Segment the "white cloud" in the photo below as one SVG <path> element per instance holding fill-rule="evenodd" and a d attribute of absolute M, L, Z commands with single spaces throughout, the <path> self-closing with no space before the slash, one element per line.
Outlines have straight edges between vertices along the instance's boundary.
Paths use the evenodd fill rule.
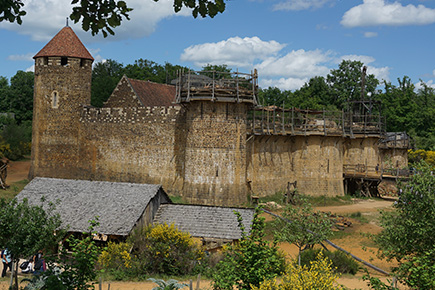
<path fill-rule="evenodd" d="M 8 60 L 17 61 L 33 61 L 33 56 L 37 53 L 28 53 L 24 55 L 12 55 L 8 56 Z"/>
<path fill-rule="evenodd" d="M 435 89 L 435 84 L 433 80 L 430 80 L 423 83 L 427 84 L 425 85 L 431 88 Z M 415 84 L 415 90 L 423 89 L 423 86 L 421 81 L 420 81 L 416 83 Z"/>
<path fill-rule="evenodd" d="M 390 68 L 388 67 L 377 67 L 370 65 L 371 63 L 376 62 L 374 58 L 370 56 L 360 55 L 344 55 L 337 59 L 338 64 L 339 63 L 343 60 L 353 60 L 362 62 L 363 64 L 367 66 L 367 74 L 373 74 L 378 80 L 383 81 L 381 80 L 389 81 L 389 74 Z"/>
<path fill-rule="evenodd" d="M 226 40 L 215 43 L 207 43 L 191 46 L 185 49 L 180 58 L 183 61 L 188 61 L 193 62 L 197 67 L 202 67 L 208 64 L 225 64 L 231 67 L 251 67 L 256 60 L 261 60 L 271 55 L 274 55 L 286 46 L 285 44 L 281 44 L 275 41 L 263 41 L 257 37 L 247 37 L 243 38 L 237 37 L 233 37 Z"/>
<path fill-rule="evenodd" d="M 435 9 L 428 8 L 423 5 L 417 5 L 417 6 L 410 4 L 404 7 L 400 2 L 388 3 L 384 0 L 364 0 L 363 4 L 353 7 L 344 14 L 342 19 L 341 24 L 346 27 L 378 26 L 379 25 L 395 26 L 412 25 L 425 25 L 435 23 Z"/>
<path fill-rule="evenodd" d="M 300 88 L 306 83 L 309 81 L 309 78 L 289 78 L 269 79 L 265 78 L 265 79 L 260 78 L 259 86 L 263 88 L 274 87 L 280 88 L 282 90 L 296 90 Z"/>
<path fill-rule="evenodd" d="M 433 76 L 435 76 L 435 70 L 432 71 Z"/>
<path fill-rule="evenodd" d="M 378 33 L 376 32 L 365 32 L 364 35 L 364 37 L 369 38 L 377 37 L 378 35 Z"/>
<path fill-rule="evenodd" d="M 34 65 L 33 65 L 29 67 L 24 71 L 27 72 L 34 72 Z"/>
<path fill-rule="evenodd" d="M 258 65 L 258 68 L 261 73 L 267 76 L 279 76 L 305 78 L 318 75 L 326 75 L 330 70 L 323 64 L 331 60 L 329 51 L 325 53 L 319 50 L 306 51 L 302 49 L 298 50 L 294 50 L 281 57 L 270 57 Z"/>
<path fill-rule="evenodd" d="M 66 19 L 72 11 L 71 0 L 23 0 L 25 5 L 24 10 L 28 13 L 23 18 L 23 24 L 19 25 L 15 23 L 1 22 L 0 29 L 5 29 L 15 31 L 21 34 L 28 35 L 34 40 L 46 42 L 52 38 L 60 29 L 66 25 Z M 161 0 L 157 2 L 146 0 L 129 0 L 128 5 L 134 9 L 130 14 L 130 21 L 124 19 L 120 27 L 115 28 L 115 37 L 110 36 L 105 39 L 107 41 L 148 36 L 154 32 L 159 21 L 165 18 L 177 15 L 185 16 L 191 14 L 186 8 L 176 14 L 173 12 L 173 0 Z M 81 30 L 81 23 L 74 24 L 69 20 L 69 24 L 74 30 L 81 40 L 88 43 L 103 40 L 103 36 L 92 37 L 90 32 L 85 32 Z"/>
<path fill-rule="evenodd" d="M 226 40 L 214 43 L 207 43 L 195 45 L 186 48 L 181 56 L 181 60 L 185 62 L 192 62 L 199 68 L 209 64 L 213 64 L 220 65 L 225 64 L 234 70 L 240 68 L 250 69 L 257 68 L 259 73 L 259 83 L 261 87 L 277 87 L 281 89 L 290 90 L 300 89 L 311 78 L 317 76 L 325 76 L 344 59 L 349 60 L 359 60 L 368 66 L 368 72 L 375 75 L 379 79 L 389 80 L 389 67 L 377 67 L 370 65 L 376 61 L 372 56 L 356 55 L 352 55 L 336 56 L 334 52 L 330 51 L 297 49 L 286 52 L 285 49 L 286 45 L 273 41 L 266 42 L 257 37 L 247 38 L 233 37 Z"/>
<path fill-rule="evenodd" d="M 335 2 L 335 0 L 288 0 L 281 2 L 273 6 L 273 10 L 277 10 L 296 11 L 303 10 L 320 8 L 327 4 L 329 2 Z"/>

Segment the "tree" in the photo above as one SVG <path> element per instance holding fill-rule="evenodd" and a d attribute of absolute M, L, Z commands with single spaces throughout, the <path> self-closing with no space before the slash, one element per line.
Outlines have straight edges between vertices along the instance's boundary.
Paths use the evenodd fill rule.
<path fill-rule="evenodd" d="M 95 64 L 92 70 L 91 100 L 91 105 L 98 107 L 102 107 L 104 103 L 110 96 L 113 91 L 117 85 L 123 74 L 123 65 L 114 60 L 109 59 L 104 62 L 99 62 Z"/>
<path fill-rule="evenodd" d="M 18 124 L 24 121 L 31 121 L 33 113 L 33 99 L 34 77 L 34 72 L 26 72 L 19 70 L 11 79 L 10 92 L 4 100 L 4 109 L 5 111 L 14 113 Z"/>
<path fill-rule="evenodd" d="M 343 60 L 340 64 L 338 69 L 330 71 L 330 74 L 328 74 L 326 80 L 331 90 L 331 93 L 333 97 L 333 101 L 335 106 L 340 109 L 344 107 L 345 102 L 349 100 L 361 100 L 361 88 L 363 63 L 359 61 Z M 365 94 L 369 93 L 373 95 L 376 93 L 376 89 L 379 83 L 379 82 L 372 73 L 365 76 L 365 81 L 364 88 Z"/>
<path fill-rule="evenodd" d="M 72 10 L 70 17 L 75 23 L 81 21 L 82 27 L 85 31 L 91 30 L 92 35 L 96 35 L 101 31 L 104 37 L 107 37 L 108 33 L 113 35 L 114 31 L 111 29 L 121 25 L 123 18 L 129 20 L 129 14 L 133 9 L 127 6 L 126 1 L 108 0 L 71 0 L 71 4 L 75 5 Z M 174 11 L 178 12 L 184 7 L 192 9 L 192 14 L 195 18 L 199 15 L 202 17 L 213 17 L 225 10 L 225 4 L 224 0 L 174 0 Z M 27 12 L 23 9 L 24 5 L 23 0 L 7 0 L 0 3 L 0 22 L 5 21 L 22 23 L 22 18 Z M 151 0 L 142 0 L 146 2 Z M 160 0 L 153 0 L 157 2 Z"/>
<path fill-rule="evenodd" d="M 283 242 L 287 242 L 295 244 L 299 250 L 299 264 L 300 262 L 300 254 L 303 247 L 310 247 L 327 239 L 332 233 L 331 227 L 332 225 L 330 220 L 325 213 L 319 212 L 314 212 L 308 202 L 304 197 L 300 197 L 302 204 L 299 206 L 288 205 L 282 213 L 283 219 L 277 218 L 274 219 L 274 229 L 275 227 L 274 235 L 277 240 Z"/>
<path fill-rule="evenodd" d="M 8 249 L 11 254 L 14 265 L 14 278 L 15 284 L 13 289 L 18 289 L 18 281 L 17 276 L 19 259 L 23 257 L 27 258 L 34 254 L 39 250 L 44 249 L 47 255 L 54 251 L 60 238 L 63 236 L 58 230 L 61 224 L 60 217 L 53 213 L 54 205 L 49 205 L 45 211 L 43 206 L 35 206 L 31 205 L 25 200 L 19 202 L 15 199 L 8 201 L 4 199 L 0 199 L 0 247 Z M 57 235 L 53 234 L 57 231 Z"/>
<path fill-rule="evenodd" d="M 292 106 L 304 109 L 308 108 L 309 109 L 319 110 L 327 108 L 333 110 L 337 109 L 334 105 L 333 106 L 334 102 L 331 90 L 328 85 L 325 78 L 321 76 L 317 76 L 310 79 L 308 83 L 305 83 L 303 87 L 298 90 L 294 91 L 291 101 Z"/>
<path fill-rule="evenodd" d="M 376 241 L 380 247 L 382 255 L 389 259 L 395 259 L 400 265 L 393 270 L 399 279 L 414 289 L 435 289 L 435 283 L 435 247 L 435 177 L 432 172 L 430 166 L 424 162 L 416 166 L 417 173 L 412 176 L 407 184 L 401 184 L 399 200 L 394 205 L 392 211 L 388 211 L 382 212 L 381 219 L 382 232 L 376 237 Z"/>
<path fill-rule="evenodd" d="M 235 286 L 239 289 L 251 289 L 252 286 L 259 286 L 260 282 L 273 278 L 283 273 L 285 269 L 285 258 L 279 251 L 277 246 L 274 242 L 272 245 L 264 239 L 265 234 L 264 231 L 265 225 L 264 218 L 259 216 L 260 210 L 257 208 L 255 212 L 251 230 L 249 236 L 245 231 L 240 214 L 236 212 L 238 218 L 239 226 L 242 232 L 241 240 L 236 244 L 228 246 L 224 252 L 224 259 L 219 262 L 213 274 L 213 289 L 231 289 Z"/>
<path fill-rule="evenodd" d="M 275 87 L 269 87 L 266 89 L 260 89 L 258 93 L 258 96 L 260 105 L 265 106 L 273 106 L 273 105 L 281 107 L 281 106 L 288 107 L 291 101 L 291 97 L 292 93 L 289 91 L 281 91 L 279 88 Z"/>

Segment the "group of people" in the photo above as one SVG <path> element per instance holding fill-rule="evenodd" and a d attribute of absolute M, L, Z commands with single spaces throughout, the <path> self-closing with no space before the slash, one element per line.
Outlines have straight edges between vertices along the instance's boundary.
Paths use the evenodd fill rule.
<path fill-rule="evenodd" d="M 43 252 L 40 250 L 27 261 L 23 262 L 20 266 L 22 273 L 36 273 L 41 272 L 45 270 L 45 262 L 43 258 Z M 7 270 L 12 271 L 12 258 L 10 253 L 8 249 L 7 248 L 2 251 L 1 252 L 1 257 L 3 265 L 3 269 L 2 272 L 1 277 L 5 277 L 6 275 Z"/>

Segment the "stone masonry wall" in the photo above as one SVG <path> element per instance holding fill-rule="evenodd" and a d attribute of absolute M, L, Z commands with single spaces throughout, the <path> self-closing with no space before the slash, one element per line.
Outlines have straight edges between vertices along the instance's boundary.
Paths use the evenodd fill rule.
<path fill-rule="evenodd" d="M 279 191 L 285 192 L 288 182 L 292 182 L 297 181 L 297 187 L 299 192 L 303 194 L 319 196 L 320 195 L 334 196 L 344 194 L 343 187 L 343 176 L 342 139 L 338 137 L 316 136 L 266 136 L 254 136 L 248 139 L 248 180 L 252 181 L 251 186 L 254 195 L 263 196 L 272 195 Z"/>
<path fill-rule="evenodd" d="M 179 153 L 175 145 L 177 121 L 184 118 L 180 113 L 181 107 L 147 107 L 143 108 L 83 108 L 81 122 L 83 128 L 80 140 L 80 155 L 83 162 L 83 175 L 91 179 L 125 182 L 147 183 L 162 184 L 165 191 L 171 194 L 178 194 L 183 184 L 177 176 L 176 167 Z"/>
<path fill-rule="evenodd" d="M 381 159 L 380 152 L 378 146 L 379 138 L 371 137 L 366 138 L 346 139 L 344 146 L 344 166 L 348 165 L 352 166 L 361 165 L 361 170 L 365 170 L 366 167 L 369 172 L 373 172 L 376 166 L 381 164 Z"/>
<path fill-rule="evenodd" d="M 246 178 L 246 122 L 247 104 L 216 103 L 208 101 L 197 101 L 189 103 L 186 113 L 186 137 L 183 197 L 190 203 L 224 205 L 238 205 L 243 204 L 247 201 Z"/>
<path fill-rule="evenodd" d="M 129 107 L 130 108 L 134 108 L 141 107 L 142 105 L 133 90 L 126 77 L 124 75 L 119 82 L 117 86 L 112 93 L 109 99 L 104 103 L 104 107 L 109 108 L 121 108 L 119 107 L 125 108 Z"/>

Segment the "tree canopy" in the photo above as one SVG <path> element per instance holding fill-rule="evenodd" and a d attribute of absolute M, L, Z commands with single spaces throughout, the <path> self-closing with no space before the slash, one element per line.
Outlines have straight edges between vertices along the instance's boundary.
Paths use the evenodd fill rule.
<path fill-rule="evenodd" d="M 435 181 L 435 177 L 432 172 L 432 168 L 427 164 L 423 162 L 416 166 L 416 174 L 412 175 L 407 183 L 402 185 L 400 191 L 399 200 L 395 203 L 393 211 L 386 211 L 382 213 L 381 220 L 382 232 L 378 235 L 376 240 L 380 246 L 381 251 L 387 258 L 396 260 L 400 265 L 393 270 L 400 279 L 413 289 L 434 289 L 435 285 L 435 281 L 433 278 L 435 274 Z"/>
<path fill-rule="evenodd" d="M 76 23 L 81 21 L 82 27 L 85 31 L 91 31 L 92 35 L 95 35 L 101 32 L 105 38 L 109 34 L 114 35 L 113 28 L 120 26 L 123 19 L 131 20 L 129 14 L 134 8 L 128 7 L 127 1 L 107 0 L 71 0 L 71 4 L 74 4 L 70 18 Z M 204 17 L 213 17 L 225 10 L 225 4 L 224 0 L 174 0 L 174 12 L 178 12 L 184 7 L 188 8 L 192 10 L 192 16 L 195 18 L 199 16 Z M 0 3 L 0 22 L 7 21 L 14 23 L 22 24 L 23 18 L 26 14 L 25 5 L 22 0 L 7 0 Z M 152 0 L 157 2 L 160 0 Z M 142 0 L 145 1 L 152 1 L 150 0 Z"/>

